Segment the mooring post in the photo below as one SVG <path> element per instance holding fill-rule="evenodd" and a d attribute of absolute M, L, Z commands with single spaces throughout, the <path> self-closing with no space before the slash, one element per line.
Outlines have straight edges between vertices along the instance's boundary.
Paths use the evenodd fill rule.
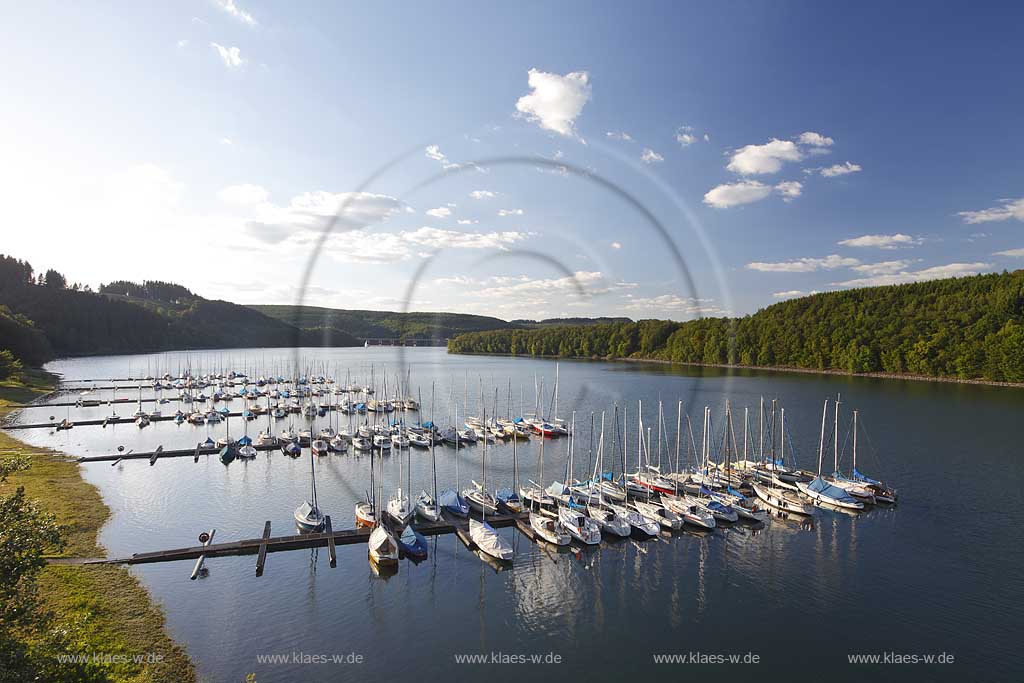
<path fill-rule="evenodd" d="M 163 446 L 159 445 L 153 453 L 150 458 L 150 463 L 149 461 L 150 466 L 153 466 L 163 450 Z"/>
<path fill-rule="evenodd" d="M 196 561 L 196 563 L 190 577 L 191 580 L 195 580 L 198 576 L 205 560 L 205 554 L 199 556 Z M 200 536 L 204 547 L 208 546 L 212 541 L 216 531 L 215 528 L 203 533 Z"/>
<path fill-rule="evenodd" d="M 197 463 L 199 458 L 200 452 L 202 445 L 202 443 L 198 443 L 195 450 L 194 455 L 194 462 Z"/>
<path fill-rule="evenodd" d="M 332 526 L 331 518 L 329 515 L 325 517 L 325 531 L 327 535 L 327 539 L 329 559 L 330 568 L 335 568 L 337 564 L 336 559 L 336 550 L 334 536 Z"/>
<path fill-rule="evenodd" d="M 267 551 L 267 544 L 271 534 L 271 521 L 266 521 L 258 553 L 256 568 L 256 577 L 262 576 L 264 569 Z"/>

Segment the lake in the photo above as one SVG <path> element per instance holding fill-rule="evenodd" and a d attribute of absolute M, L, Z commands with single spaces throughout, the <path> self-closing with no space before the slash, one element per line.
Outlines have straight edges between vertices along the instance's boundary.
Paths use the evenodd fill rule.
<path fill-rule="evenodd" d="M 261 578 L 255 578 L 253 556 L 210 559 L 208 576 L 190 582 L 191 562 L 143 565 L 132 569 L 166 611 L 169 632 L 193 655 L 200 674 L 216 681 L 330 680 L 369 676 L 563 680 L 607 681 L 695 673 L 780 680 L 860 680 L 869 675 L 910 680 L 1007 680 L 1013 678 L 1024 599 L 1020 429 L 1024 392 L 1018 389 L 833 376 L 692 369 L 650 364 L 563 361 L 558 364 L 560 416 L 577 415 L 575 475 L 584 479 L 591 459 L 590 418 L 619 405 L 627 410 L 626 459 L 636 464 L 637 401 L 643 401 L 644 424 L 657 434 L 657 402 L 663 400 L 669 435 L 662 452 L 672 464 L 677 400 L 693 421 L 698 448 L 703 408 L 707 404 L 719 431 L 728 399 L 740 439 L 744 406 L 748 408 L 755 443 L 759 397 L 781 402 L 799 466 L 816 469 L 823 400 L 842 395 L 840 446 L 849 465 L 848 420 L 856 408 L 864 431 L 858 445 L 858 467 L 898 488 L 901 501 L 853 515 L 818 509 L 812 526 L 775 518 L 761 529 L 739 524 L 705 533 L 677 532 L 649 540 L 623 539 L 573 553 L 535 545 L 512 527 L 498 531 L 515 546 L 515 563 L 499 572 L 448 535 L 429 538 L 430 558 L 418 565 L 402 560 L 396 575 L 381 578 L 370 569 L 364 545 L 338 547 L 338 567 L 329 568 L 326 550 L 273 553 Z M 198 532 L 216 527 L 216 541 L 258 537 L 267 519 L 277 534 L 293 533 L 292 511 L 308 496 L 310 462 L 273 451 L 225 466 L 214 456 L 162 459 L 152 468 L 143 460 L 83 464 L 84 477 L 98 487 L 113 513 L 100 538 L 110 557 L 195 544 Z M 556 378 L 554 360 L 448 355 L 443 348 L 302 349 L 303 367 L 364 383 L 408 376 L 425 418 L 447 426 L 456 410 L 479 415 L 481 392 L 488 412 L 508 413 L 511 382 L 512 414 L 534 411 L 535 385 L 543 384 L 547 404 Z M 256 349 L 59 360 L 47 367 L 69 379 L 100 379 L 205 369 L 288 372 L 293 350 Z M 117 449 L 190 448 L 207 437 L 208 428 L 162 422 L 141 430 L 134 425 L 14 432 L 21 439 L 79 456 L 109 454 Z M 369 457 L 347 454 L 317 459 L 320 505 L 340 529 L 353 526 L 353 507 L 368 487 Z M 953 664 L 850 665 L 848 654 L 953 655 Z M 487 486 L 512 485 L 511 445 L 488 447 Z M 568 438 L 544 441 L 544 484 L 563 477 Z M 462 486 L 481 476 L 481 447 L 460 449 L 457 474 Z M 430 451 L 411 452 L 413 493 L 430 486 Z M 518 447 L 521 477 L 538 478 L 539 438 Z M 438 446 L 436 456 L 440 488 L 456 482 L 455 450 Z M 65 418 L 65 409 L 42 406 L 22 411 L 26 423 Z M 384 461 L 385 497 L 398 483 L 400 458 L 392 453 Z M 110 407 L 72 410 L 72 419 L 103 418 Z M 459 663 L 467 653 L 506 663 Z M 684 654 L 684 662 L 658 663 L 656 657 Z M 348 661 L 302 664 L 314 655 Z M 252 436 L 268 422 L 262 417 L 248 427 Z M 242 420 L 232 419 L 232 435 L 241 435 Z M 134 404 L 120 404 L 119 415 L 134 413 Z M 227 428 L 221 423 L 208 432 L 215 438 Z M 118 395 L 137 399 L 138 391 L 123 389 Z"/>

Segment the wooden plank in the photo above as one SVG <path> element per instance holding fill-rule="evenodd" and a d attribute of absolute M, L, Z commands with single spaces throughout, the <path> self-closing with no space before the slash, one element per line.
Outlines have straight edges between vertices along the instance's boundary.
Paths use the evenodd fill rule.
<path fill-rule="evenodd" d="M 515 525 L 518 530 L 525 535 L 532 541 L 536 541 L 536 533 L 530 525 L 520 518 L 515 520 Z"/>
<path fill-rule="evenodd" d="M 262 576 L 264 569 L 267 551 L 267 545 L 271 532 L 271 521 L 266 521 L 261 541 L 259 548 L 256 566 L 256 577 Z"/>
<path fill-rule="evenodd" d="M 335 541 L 332 526 L 331 518 L 328 514 L 325 518 L 325 532 L 327 536 L 329 563 L 331 568 L 335 568 L 337 564 Z"/>
<path fill-rule="evenodd" d="M 455 533 L 456 535 L 468 549 L 472 550 L 476 548 L 476 545 L 469 535 L 468 530 L 461 527 L 455 527 Z"/>
<path fill-rule="evenodd" d="M 152 454 L 149 461 L 150 466 L 153 466 L 163 450 L 163 446 L 159 445 L 155 451 Z"/>
<path fill-rule="evenodd" d="M 197 443 L 197 445 L 194 452 L 194 462 L 197 463 L 199 459 L 201 448 L 202 450 L 202 443 Z"/>

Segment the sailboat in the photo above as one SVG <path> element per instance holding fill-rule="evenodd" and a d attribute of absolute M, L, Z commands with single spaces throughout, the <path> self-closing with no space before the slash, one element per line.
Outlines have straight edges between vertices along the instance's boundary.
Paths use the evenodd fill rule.
<path fill-rule="evenodd" d="M 302 531 L 319 531 L 324 525 L 325 521 L 325 517 L 318 507 L 317 495 L 315 477 L 315 457 L 311 454 L 310 458 L 311 472 L 311 500 L 304 501 L 295 511 L 294 516 L 298 528 Z"/>
<path fill-rule="evenodd" d="M 480 551 L 499 561 L 508 562 L 513 559 L 514 552 L 512 546 L 486 522 L 487 513 L 495 511 L 497 502 L 486 490 L 486 460 L 487 450 L 485 441 L 482 455 L 481 470 L 481 484 L 473 482 L 476 487 L 475 501 L 479 506 L 481 517 L 480 522 L 471 517 L 469 521 L 469 535 Z"/>
<path fill-rule="evenodd" d="M 403 464 L 400 452 L 399 455 L 399 485 L 394 493 L 389 499 L 387 504 L 386 511 L 391 519 L 400 526 L 408 524 L 411 519 L 414 512 L 410 504 L 408 495 L 409 487 L 403 492 L 402 483 Z M 409 464 L 411 471 L 411 461 Z"/>
<path fill-rule="evenodd" d="M 858 471 L 857 462 L 858 410 L 853 410 L 853 466 L 852 475 L 853 479 L 866 485 L 874 492 L 876 502 L 883 503 L 895 503 L 897 499 L 897 495 L 896 490 L 887 486 L 882 482 L 867 476 Z"/>
<path fill-rule="evenodd" d="M 459 491 L 459 440 L 455 439 L 455 463 L 456 485 L 455 489 L 447 488 L 441 492 L 438 501 L 445 512 L 461 517 L 466 517 L 469 513 L 469 506 Z M 455 420 L 458 421 L 458 409 L 456 404 L 455 409 Z"/>
<path fill-rule="evenodd" d="M 838 421 L 840 400 L 838 396 L 835 402 L 834 437 L 834 467 L 832 476 L 826 477 L 826 481 L 845 490 L 856 498 L 866 503 L 875 504 L 876 498 L 873 489 L 864 483 L 844 477 L 839 470 Z"/>
<path fill-rule="evenodd" d="M 539 538 L 549 543 L 560 546 L 569 544 L 571 540 L 570 534 L 565 529 L 558 520 L 549 517 L 533 511 L 529 512 L 530 527 Z"/>
<path fill-rule="evenodd" d="M 821 475 L 821 470 L 824 452 L 825 423 L 827 416 L 828 400 L 826 398 L 822 418 L 819 449 L 819 462 L 817 475 L 810 483 L 800 482 L 795 483 L 799 490 L 816 505 L 828 505 L 843 509 L 858 510 L 863 509 L 864 505 L 845 490 L 827 482 Z"/>
<path fill-rule="evenodd" d="M 597 523 L 601 530 L 618 537 L 630 536 L 632 530 L 630 522 L 622 515 L 605 505 L 602 488 L 599 484 L 593 488 L 597 491 L 597 505 L 588 502 L 586 506 L 587 515 Z M 592 482 L 597 479 L 598 473 L 602 471 L 604 446 L 605 414 L 601 414 L 601 428 L 598 446 L 598 456 L 591 478 Z M 570 438 L 575 438 L 573 434 Z"/>

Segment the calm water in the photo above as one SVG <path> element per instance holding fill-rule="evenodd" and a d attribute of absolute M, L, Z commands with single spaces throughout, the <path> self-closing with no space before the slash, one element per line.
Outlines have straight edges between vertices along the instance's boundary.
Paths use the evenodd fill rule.
<path fill-rule="evenodd" d="M 800 466 L 815 468 L 822 400 L 842 393 L 844 434 L 850 409 L 858 408 L 868 439 L 859 441 L 859 465 L 899 487 L 901 503 L 854 516 L 819 510 L 812 529 L 776 519 L 761 531 L 740 525 L 703 535 L 680 533 L 647 541 L 624 540 L 574 554 L 535 546 L 513 529 L 499 530 L 517 550 L 513 567 L 498 572 L 449 536 L 432 538 L 430 558 L 419 565 L 404 562 L 387 580 L 371 572 L 363 545 L 338 548 L 338 568 L 328 566 L 326 550 L 270 554 L 263 578 L 254 577 L 254 557 L 215 558 L 205 579 L 190 582 L 191 561 L 132 568 L 164 607 L 171 634 L 185 645 L 209 680 L 295 680 L 318 681 L 370 675 L 514 678 L 620 680 L 626 675 L 685 677 L 687 671 L 736 678 L 756 675 L 768 680 L 859 680 L 866 676 L 922 680 L 1004 680 L 1012 678 L 1022 611 L 1022 465 L 1018 435 L 1024 392 L 1010 389 L 801 375 L 703 372 L 650 365 L 563 361 L 560 366 L 559 414 L 578 413 L 577 475 L 583 477 L 588 455 L 590 413 L 628 404 L 630 459 L 636 461 L 636 400 L 644 400 L 646 425 L 654 427 L 659 397 L 674 431 L 677 399 L 699 428 L 703 406 L 710 405 L 719 426 L 726 398 L 740 420 L 745 405 L 756 415 L 759 395 L 782 401 Z M 194 544 L 199 531 L 215 526 L 218 541 L 256 537 L 269 519 L 276 534 L 291 533 L 293 512 L 308 490 L 308 463 L 273 452 L 225 467 L 215 457 L 185 458 L 82 466 L 114 512 L 100 538 L 111 556 Z M 441 349 L 408 349 L 405 358 L 429 419 L 431 381 L 437 384 L 433 419 L 447 425 L 454 404 L 478 414 L 481 380 L 489 413 L 498 387 L 498 411 L 506 413 L 509 379 L 517 414 L 522 390 L 527 412 L 532 412 L 535 380 L 553 387 L 555 363 L 522 359 L 450 356 Z M 83 427 L 52 435 L 43 430 L 19 432 L 19 437 L 77 455 L 110 454 L 119 444 L 131 449 L 189 447 L 206 438 L 207 428 L 163 422 L 149 427 Z M 49 366 L 69 379 L 122 377 L 186 365 L 286 365 L 290 350 L 69 359 Z M 368 485 L 368 456 L 335 455 L 317 460 L 321 505 L 338 527 L 351 526 L 353 507 Z M 392 382 L 399 366 L 395 349 L 307 350 L 302 357 L 364 382 L 387 367 Z M 847 653 L 954 654 L 953 665 L 852 666 Z M 559 655 L 561 665 L 456 665 L 455 655 L 493 652 L 508 655 Z M 694 652 L 706 655 L 757 654 L 761 663 L 741 665 L 654 664 L 653 654 Z M 263 664 L 257 655 L 363 655 L 364 664 Z M 511 446 L 488 448 L 488 484 L 512 484 Z M 562 475 L 567 440 L 545 442 L 545 484 Z M 458 475 L 463 485 L 480 475 L 480 447 L 461 450 Z M 414 492 L 430 485 L 430 452 L 411 453 Z M 518 449 L 523 476 L 536 478 L 540 441 L 536 438 Z M 454 449 L 437 448 L 439 486 L 456 482 Z M 26 422 L 64 416 L 64 409 L 41 407 L 23 411 Z M 398 483 L 399 459 L 386 457 L 385 494 Z M 72 418 L 103 417 L 110 411 L 106 407 L 77 411 Z M 136 407 L 124 404 L 117 413 L 129 416 Z"/>

